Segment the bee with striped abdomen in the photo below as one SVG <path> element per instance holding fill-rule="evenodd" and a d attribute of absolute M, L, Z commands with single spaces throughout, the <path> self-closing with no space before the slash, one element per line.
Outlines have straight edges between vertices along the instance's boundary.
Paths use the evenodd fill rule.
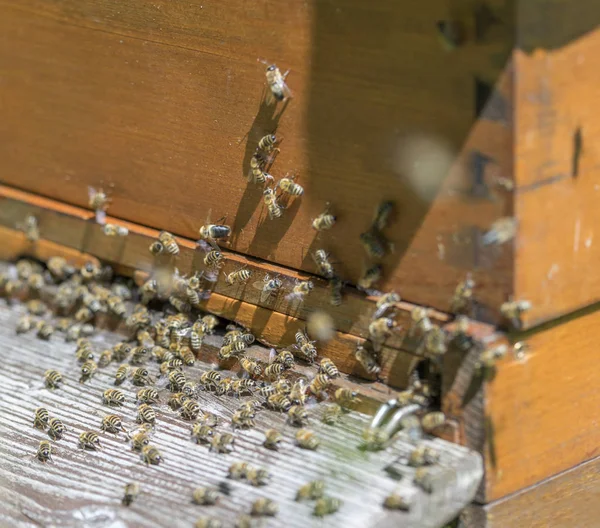
<path fill-rule="evenodd" d="M 275 381 L 274 381 L 272 385 L 274 388 L 276 392 L 286 394 L 286 395 L 290 394 L 292 390 L 292 386 L 289 381 L 285 378 L 280 378 Z"/>
<path fill-rule="evenodd" d="M 265 154 L 270 154 L 274 151 L 280 150 L 275 146 L 280 143 L 280 141 L 275 134 L 267 134 L 260 139 L 258 143 L 257 150 Z"/>
<path fill-rule="evenodd" d="M 269 218 L 272 220 L 276 218 L 280 218 L 283 213 L 283 207 L 277 202 L 277 198 L 275 190 L 271 187 L 267 187 L 263 193 L 263 200 L 268 212 Z"/>
<path fill-rule="evenodd" d="M 331 497 L 322 497 L 317 500 L 314 507 L 313 514 L 317 517 L 323 517 L 337 512 L 341 506 L 342 502 L 339 499 Z"/>
<path fill-rule="evenodd" d="M 288 422 L 293 425 L 303 427 L 308 421 L 308 413 L 306 409 L 302 406 L 298 405 L 294 405 L 287 411 Z"/>
<path fill-rule="evenodd" d="M 298 184 L 294 182 L 295 176 L 293 175 L 289 177 L 285 177 L 278 181 L 276 188 L 279 187 L 284 192 L 292 196 L 301 196 L 304 191 L 303 187 Z"/>
<path fill-rule="evenodd" d="M 247 471 L 246 477 L 249 483 L 254 486 L 263 486 L 267 484 L 270 477 L 269 473 L 265 469 L 261 468 L 249 467 Z"/>
<path fill-rule="evenodd" d="M 108 405 L 121 406 L 125 403 L 125 395 L 121 390 L 109 388 L 104 391 L 103 396 L 103 403 Z"/>
<path fill-rule="evenodd" d="M 145 423 L 149 424 L 154 425 L 156 421 L 156 414 L 153 408 L 149 404 L 142 403 L 138 408 L 137 417 L 136 419 L 138 423 Z"/>
<path fill-rule="evenodd" d="M 255 425 L 254 418 L 255 414 L 254 411 L 244 410 L 235 411 L 232 417 L 232 425 L 234 429 L 241 428 L 243 429 L 248 428 L 253 428 Z"/>
<path fill-rule="evenodd" d="M 47 340 L 53 335 L 54 331 L 54 327 L 49 323 L 45 321 L 39 321 L 36 325 L 37 335 L 40 339 Z"/>
<path fill-rule="evenodd" d="M 148 404 L 154 404 L 159 402 L 159 398 L 157 390 L 149 387 L 145 387 L 138 390 L 137 395 L 137 401 Z"/>
<path fill-rule="evenodd" d="M 85 449 L 93 450 L 97 450 L 101 449 L 101 446 L 99 436 L 95 432 L 89 431 L 85 431 L 79 435 L 79 447 Z"/>
<path fill-rule="evenodd" d="M 179 353 L 181 359 L 185 365 L 190 366 L 194 365 L 196 358 L 194 354 L 190 348 L 186 346 L 184 346 L 180 348 Z"/>
<path fill-rule="evenodd" d="M 306 380 L 304 378 L 300 378 L 293 384 L 291 390 L 288 395 L 289 400 L 296 405 L 304 405 L 306 398 L 306 393 L 308 388 L 306 384 Z"/>
<path fill-rule="evenodd" d="M 260 61 L 267 65 L 265 74 L 268 87 L 266 102 L 269 106 L 274 103 L 283 101 L 287 97 L 291 97 L 291 93 L 285 81 L 289 73 L 289 70 L 282 74 L 279 68 L 274 64 L 269 64 L 265 61 Z"/>
<path fill-rule="evenodd" d="M 347 408 L 354 405 L 361 403 L 361 399 L 358 397 L 359 393 L 350 389 L 346 388 L 340 388 L 335 391 L 335 398 L 337 403 L 343 408 Z"/>
<path fill-rule="evenodd" d="M 49 417 L 49 413 L 47 409 L 42 407 L 35 409 L 33 426 L 40 429 L 45 430 L 48 425 Z"/>
<path fill-rule="evenodd" d="M 279 509 L 277 503 L 270 499 L 265 497 L 261 497 L 253 502 L 251 510 L 252 515 L 261 516 L 274 516 L 278 513 Z"/>
<path fill-rule="evenodd" d="M 213 242 L 217 240 L 229 237 L 231 233 L 231 227 L 227 225 L 219 223 L 225 219 L 225 217 L 215 224 L 210 224 L 209 222 L 200 228 L 199 233 L 202 238 Z"/>
<path fill-rule="evenodd" d="M 99 357 L 98 362 L 98 367 L 100 368 L 104 368 L 108 366 L 112 361 L 113 357 L 113 352 L 111 349 L 107 349 L 103 351 L 102 351 Z"/>
<path fill-rule="evenodd" d="M 275 429 L 269 429 L 265 431 L 265 439 L 262 445 L 268 449 L 274 450 L 278 450 L 279 445 L 283 438 L 280 432 Z"/>
<path fill-rule="evenodd" d="M 393 309 L 396 304 L 401 302 L 401 298 L 399 294 L 395 292 L 389 292 L 384 294 L 379 297 L 376 303 L 376 309 L 373 315 L 373 320 L 378 319 L 383 316 L 391 309 Z"/>
<path fill-rule="evenodd" d="M 161 231 L 158 236 L 158 240 L 162 245 L 165 251 L 171 255 L 175 256 L 179 254 L 179 247 L 175 238 L 171 233 L 165 231 Z"/>
<path fill-rule="evenodd" d="M 284 370 L 284 366 L 279 363 L 272 363 L 265 368 L 264 373 L 265 376 L 268 380 L 273 381 L 277 380 L 280 377 Z"/>
<path fill-rule="evenodd" d="M 272 395 L 267 398 L 266 405 L 273 410 L 281 412 L 287 412 L 293 404 L 288 397 L 283 394 L 277 393 Z"/>
<path fill-rule="evenodd" d="M 368 328 L 370 337 L 375 351 L 379 351 L 388 337 L 392 334 L 393 330 L 397 325 L 396 321 L 394 319 L 387 317 L 383 317 L 376 319 L 370 323 Z"/>
<path fill-rule="evenodd" d="M 333 267 L 329 259 L 329 255 L 324 249 L 318 249 L 313 255 L 313 259 L 317 267 L 317 272 L 327 279 L 331 279 L 335 276 L 335 272 Z"/>
<path fill-rule="evenodd" d="M 207 268 L 211 268 L 215 270 L 220 268 L 223 264 L 225 258 L 221 252 L 217 249 L 213 249 L 208 251 L 203 260 L 204 263 Z"/>
<path fill-rule="evenodd" d="M 100 430 L 114 434 L 118 434 L 119 432 L 123 432 L 127 435 L 127 430 L 123 426 L 121 418 L 119 416 L 111 414 L 104 416 L 102 420 Z"/>
<path fill-rule="evenodd" d="M 141 457 L 143 461 L 147 464 L 158 465 L 164 460 L 159 450 L 155 447 L 151 445 L 147 445 L 142 448 L 141 453 Z"/>
<path fill-rule="evenodd" d="M 48 435 L 54 440 L 60 440 L 65 432 L 66 428 L 61 420 L 57 418 L 53 417 L 48 420 Z"/>
<path fill-rule="evenodd" d="M 123 364 L 118 367 L 115 376 L 114 384 L 116 385 L 120 385 L 126 380 L 130 367 L 128 364 Z"/>
<path fill-rule="evenodd" d="M 58 388 L 63 380 L 62 375 L 58 371 L 50 369 L 45 371 L 44 378 L 46 386 L 51 389 Z"/>
<path fill-rule="evenodd" d="M 301 281 L 296 278 L 296 282 L 292 289 L 291 293 L 286 296 L 286 300 L 290 302 L 302 302 L 306 297 L 312 291 L 314 286 L 312 281 Z"/>
<path fill-rule="evenodd" d="M 342 413 L 342 409 L 340 405 L 336 404 L 331 404 L 326 407 L 324 411 L 322 416 L 322 420 L 325 424 L 330 425 L 335 425 L 339 419 Z"/>
<path fill-rule="evenodd" d="M 178 370 L 172 370 L 168 372 L 169 388 L 170 392 L 179 392 L 184 385 L 187 381 L 187 380 L 184 374 Z"/>
<path fill-rule="evenodd" d="M 221 375 L 220 372 L 214 370 L 210 370 L 203 373 L 200 378 L 200 383 L 204 386 L 206 390 L 213 390 L 216 388 L 217 384 L 221 379 Z"/>
<path fill-rule="evenodd" d="M 44 440 L 40 442 L 38 449 L 36 453 L 36 458 L 42 462 L 52 461 L 52 448 L 50 442 Z"/>
<path fill-rule="evenodd" d="M 292 350 L 296 352 L 299 357 L 311 363 L 314 362 L 317 356 L 317 350 L 314 345 L 314 341 L 310 341 L 305 331 L 301 330 L 295 333 L 296 344 L 292 346 Z"/>
<path fill-rule="evenodd" d="M 247 179 L 249 183 L 250 182 L 257 184 L 262 184 L 264 185 L 267 181 L 271 182 L 274 180 L 273 176 L 264 171 L 263 168 L 267 161 L 262 153 L 256 152 L 252 157 L 250 161 L 250 166 Z"/>
<path fill-rule="evenodd" d="M 242 268 L 230 273 L 226 276 L 226 283 L 230 285 L 240 284 L 246 282 L 250 279 L 252 275 L 252 271 L 245 268 Z"/>
<path fill-rule="evenodd" d="M 144 367 L 140 367 L 135 369 L 132 375 L 132 381 L 134 385 L 141 386 L 145 386 L 153 382 L 153 380 L 150 376 L 148 369 Z"/>
<path fill-rule="evenodd" d="M 113 347 L 113 357 L 116 362 L 121 362 L 125 360 L 129 355 L 132 349 L 131 345 L 125 342 L 120 342 Z"/>
<path fill-rule="evenodd" d="M 360 233 L 359 238 L 367 255 L 371 258 L 379 260 L 383 258 L 391 246 L 384 238 L 382 234 L 377 230 L 372 228 L 361 234 Z"/>
<path fill-rule="evenodd" d="M 97 364 L 91 360 L 86 360 L 81 367 L 81 376 L 79 380 L 80 383 L 84 383 L 89 380 L 93 377 L 97 370 Z"/>
<path fill-rule="evenodd" d="M 234 436 L 229 433 L 219 433 L 214 435 L 211 442 L 211 450 L 215 450 L 219 453 L 229 453 L 233 451 L 234 445 Z"/>
<path fill-rule="evenodd" d="M 207 444 L 211 442 L 214 432 L 213 428 L 208 425 L 199 422 L 192 425 L 191 435 L 193 440 L 197 443 L 203 443 Z"/>
<path fill-rule="evenodd" d="M 281 350 L 274 358 L 274 362 L 282 365 L 286 369 L 290 369 L 294 367 L 295 363 L 294 359 L 294 355 L 288 350 Z M 271 349 L 273 353 L 276 349 Z"/>
<path fill-rule="evenodd" d="M 242 356 L 239 360 L 240 365 L 242 369 L 246 372 L 253 378 L 257 377 L 261 375 L 263 370 L 260 364 L 253 360 L 244 356 Z"/>
<path fill-rule="evenodd" d="M 319 365 L 319 372 L 326 374 L 330 378 L 334 379 L 340 376 L 340 372 L 335 364 L 331 359 L 327 358 L 323 358 Z"/>
<path fill-rule="evenodd" d="M 187 420 L 195 420 L 200 412 L 200 407 L 196 401 L 190 399 L 186 399 L 182 404 L 180 412 L 181 417 Z"/>
<path fill-rule="evenodd" d="M 327 396 L 326 392 L 325 392 L 331 383 L 330 379 L 328 375 L 324 373 L 318 373 L 312 380 L 309 385 L 309 391 L 314 395 L 319 398 L 325 399 Z"/>
<path fill-rule="evenodd" d="M 326 230 L 331 229 L 337 220 L 336 216 L 330 213 L 330 203 L 326 203 L 325 211 L 315 218 L 312 223 L 312 228 L 318 231 L 322 231 Z"/>
<path fill-rule="evenodd" d="M 244 394 L 248 395 L 252 394 L 252 390 L 255 386 L 255 382 L 251 379 L 241 378 L 243 379 L 237 379 L 232 381 L 230 389 L 234 396 L 238 397 Z"/>

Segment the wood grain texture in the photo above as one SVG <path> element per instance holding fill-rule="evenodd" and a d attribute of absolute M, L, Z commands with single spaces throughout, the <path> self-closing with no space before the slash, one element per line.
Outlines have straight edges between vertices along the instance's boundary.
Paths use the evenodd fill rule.
<path fill-rule="evenodd" d="M 497 306 L 513 292 L 509 247 L 480 253 L 479 236 L 496 219 L 510 212 L 510 198 L 494 187 L 494 172 L 510 179 L 510 82 L 504 81 L 512 43 L 513 18 L 508 1 L 489 0 L 496 22 L 477 35 L 471 34 L 454 54 L 445 51 L 435 30 L 437 21 L 458 19 L 468 25 L 474 20 L 473 2 L 434 0 L 425 11 L 417 4 L 384 1 L 368 11 L 359 0 L 295 1 L 285 5 L 269 0 L 228 3 L 194 0 L 146 3 L 110 0 L 72 1 L 2 0 L 0 69 L 3 75 L 2 98 L 11 103 L 0 126 L 0 153 L 5 162 L 4 182 L 84 207 L 88 185 L 105 188 L 113 198 L 109 213 L 116 217 L 193 238 L 211 210 L 213 219 L 226 215 L 234 229 L 233 250 L 305 271 L 315 271 L 309 253 L 322 246 L 331 252 L 344 279 L 355 283 L 365 263 L 358 236 L 369 227 L 375 206 L 383 199 L 395 199 L 398 212 L 387 234 L 396 250 L 382 261 L 387 274 L 381 288 L 400 290 L 409 301 L 447 310 L 455 287 L 468 271 L 474 271 L 486 317 L 495 318 Z M 307 192 L 277 221 L 266 220 L 260 190 L 246 184 L 247 165 L 260 137 L 276 129 L 285 138 L 272 172 L 278 177 L 295 170 Z M 261 103 L 265 72 L 257 58 L 275 61 L 284 70 L 291 69 L 288 81 L 294 95 L 283 113 Z M 317 238 L 309 223 L 330 200 L 340 220 L 334 230 Z M 489 86 L 489 106 L 476 87 Z"/>
<path fill-rule="evenodd" d="M 84 430 L 98 430 L 102 415 L 112 412 L 122 416 L 126 427 L 133 429 L 135 412 L 134 395 L 137 388 L 126 382 L 122 387 L 128 399 L 122 408 L 113 411 L 101 404 L 101 391 L 111 386 L 116 364 L 101 370 L 86 384 L 78 384 L 79 368 L 73 354 L 75 345 L 64 343 L 57 335 L 44 345 L 32 335 L 16 336 L 13 329 L 22 306 L 0 307 L 0 342 L 3 352 L 3 368 L 0 375 L 0 522 L 4 525 L 28 527 L 53 523 L 72 527 L 87 523 L 117 526 L 189 526 L 203 514 L 220 518 L 230 525 L 238 514 L 248 511 L 253 500 L 264 495 L 278 501 L 281 513 L 267 525 L 301 527 L 314 522 L 311 512 L 312 504 L 294 502 L 296 488 L 315 477 L 325 479 L 328 493 L 344 500 L 338 514 L 318 522 L 323 526 L 437 527 L 457 513 L 462 506 L 453 485 L 429 495 L 414 488 L 411 482 L 414 469 L 406 468 L 404 478 L 399 482 L 392 480 L 382 469 L 399 455 L 405 455 L 412 446 L 400 439 L 390 448 L 380 453 L 366 453 L 357 449 L 362 428 L 368 423 L 369 417 L 355 412 L 344 415 L 338 427 L 328 427 L 319 421 L 321 405 L 311 408 L 311 425 L 323 443 L 315 453 L 293 448 L 294 428 L 285 425 L 284 417 L 271 411 L 259 412 L 256 429 L 235 432 L 236 444 L 233 454 L 217 455 L 190 441 L 190 423 L 181 419 L 163 403 L 156 406 L 158 417 L 152 441 L 162 452 L 165 461 L 159 466 L 145 466 L 122 438 L 101 433 L 102 452 L 83 452 L 77 448 L 77 435 Z M 267 468 L 272 477 L 268 486 L 257 488 L 231 480 L 232 493 L 213 507 L 202 507 L 191 504 L 191 491 L 200 484 L 214 486 L 225 480 L 228 466 L 235 461 L 247 461 L 256 466 Z M 48 435 L 30 426 L 34 408 L 44 406 L 69 427 L 64 438 L 54 444 L 54 462 L 43 465 L 33 458 L 38 443 Z M 454 468 L 460 473 L 463 464 L 472 464 L 479 458 L 462 447 L 447 444 L 439 439 L 426 439 L 426 443 L 442 452 L 439 472 Z M 202 408 L 217 414 L 222 421 L 219 431 L 230 430 L 229 419 L 241 400 L 202 392 L 199 397 Z M 381 506 L 382 499 L 396 488 L 415 494 L 416 506 L 410 513 L 388 513 Z M 280 428 L 285 442 L 277 453 L 262 448 L 263 431 L 270 427 Z M 133 480 L 141 482 L 141 494 L 129 509 L 120 505 L 124 485 Z M 43 372 L 48 368 L 60 369 L 65 379 L 64 386 L 53 392 L 43 386 Z M 122 335 L 104 331 L 91 338 L 95 348 L 102 349 L 123 339 Z M 192 379 L 211 366 L 207 363 L 199 362 L 187 372 Z M 219 347 L 219 337 L 208 339 L 211 347 Z"/>

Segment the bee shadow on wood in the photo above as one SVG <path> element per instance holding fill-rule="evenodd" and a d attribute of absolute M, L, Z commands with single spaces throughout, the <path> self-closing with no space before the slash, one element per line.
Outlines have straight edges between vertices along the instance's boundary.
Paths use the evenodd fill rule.
<path fill-rule="evenodd" d="M 289 99 L 284 102 L 283 105 L 267 104 L 264 90 L 263 95 L 258 112 L 246 136 L 246 143 L 242 169 L 242 178 L 247 179 L 250 169 L 250 162 L 255 153 L 260 139 L 266 135 L 276 132 L 279 122 L 289 103 Z M 231 243 L 234 248 L 238 234 L 242 231 L 249 221 L 257 207 L 263 196 L 264 187 L 260 185 L 249 182 L 239 203 L 232 229 Z"/>

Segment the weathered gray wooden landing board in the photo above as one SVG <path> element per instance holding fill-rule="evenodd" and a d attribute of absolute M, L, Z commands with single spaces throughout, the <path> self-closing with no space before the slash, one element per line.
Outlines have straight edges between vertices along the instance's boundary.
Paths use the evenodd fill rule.
<path fill-rule="evenodd" d="M 48 342 L 41 341 L 32 334 L 15 336 L 14 325 L 24 306 L 8 308 L 0 300 L 0 526 L 88 526 L 92 527 L 191 526 L 200 516 L 207 515 L 221 519 L 225 526 L 232 526 L 240 513 L 249 511 L 251 503 L 260 496 L 268 496 L 278 502 L 280 511 L 277 517 L 266 520 L 265 525 L 297 527 L 357 526 L 435 527 L 454 515 L 474 494 L 473 467 L 480 471 L 479 457 L 465 449 L 437 440 L 429 441 L 443 452 L 441 465 L 470 469 L 461 486 L 449 485 L 445 490 L 428 495 L 412 486 L 410 475 L 397 483 L 386 474 L 384 467 L 411 446 L 400 441 L 384 452 L 365 453 L 357 449 L 361 432 L 371 417 L 355 413 L 346 414 L 337 427 L 326 426 L 319 421 L 321 408 L 314 408 L 311 426 L 321 439 L 321 447 L 314 453 L 293 446 L 294 429 L 285 425 L 285 417 L 268 410 L 257 414 L 257 429 L 236 433 L 236 448 L 232 454 L 216 454 L 190 441 L 190 426 L 164 404 L 157 406 L 158 420 L 152 443 L 161 450 L 165 460 L 160 466 L 146 466 L 124 440 L 108 434 L 101 434 L 102 452 L 85 452 L 77 448 L 77 436 L 84 430 L 99 430 L 101 414 L 113 412 L 122 416 L 127 427 L 134 427 L 136 387 L 127 382 L 121 387 L 129 397 L 126 406 L 115 411 L 101 404 L 101 393 L 112 384 L 116 364 L 102 370 L 86 385 L 78 384 L 79 368 L 74 357 L 75 345 L 56 335 Z M 268 486 L 257 488 L 242 482 L 231 482 L 233 493 L 211 508 L 191 504 L 191 492 L 198 485 L 216 485 L 225 479 L 229 465 L 240 459 L 268 469 L 273 476 Z M 40 440 L 48 438 L 45 433 L 31 427 L 34 408 L 44 406 L 70 429 L 61 440 L 55 443 L 54 463 L 43 464 L 33 457 Z M 328 494 L 343 499 L 343 505 L 337 514 L 322 520 L 311 516 L 313 503 L 296 503 L 294 499 L 297 487 L 314 478 L 324 478 Z M 202 407 L 224 418 L 221 429 L 230 431 L 229 418 L 240 400 L 203 393 L 199 396 Z M 415 506 L 410 513 L 385 511 L 381 505 L 383 499 L 398 486 L 415 494 Z M 277 453 L 262 448 L 263 432 L 267 427 L 277 427 L 284 433 L 285 443 Z M 53 367 L 62 372 L 66 381 L 63 388 L 51 392 L 43 386 L 43 372 Z M 135 480 L 141 483 L 142 493 L 129 509 L 121 505 L 124 484 Z M 102 332 L 92 338 L 100 351 L 122 339 L 121 335 Z M 200 365 L 187 371 L 191 380 L 209 365 Z M 151 363 L 151 369 L 156 373 L 157 365 Z"/>

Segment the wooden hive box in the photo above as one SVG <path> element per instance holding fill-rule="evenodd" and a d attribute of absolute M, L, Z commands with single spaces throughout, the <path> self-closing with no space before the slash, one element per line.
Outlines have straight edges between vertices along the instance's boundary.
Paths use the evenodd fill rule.
<path fill-rule="evenodd" d="M 381 200 L 394 200 L 397 209 L 386 235 L 395 247 L 381 262 L 384 272 L 377 289 L 400 291 L 404 300 L 397 315 L 406 329 L 414 306 L 433 307 L 432 320 L 452 330 L 451 304 L 456 285 L 470 273 L 476 282 L 471 331 L 478 344 L 471 356 L 452 352 L 444 362 L 442 407 L 455 423 L 451 437 L 486 453 L 487 475 L 479 498 L 492 513 L 497 500 L 596 457 L 597 372 L 586 368 L 594 354 L 595 305 L 600 298 L 594 226 L 596 222 L 595 101 L 600 4 L 554 0 L 431 1 L 428 5 L 383 1 L 370 5 L 353 0 L 278 3 L 268 0 L 220 3 L 196 0 L 143 3 L 132 1 L 6 0 L 0 7 L 0 157 L 3 162 L 0 214 L 5 255 L 31 252 L 43 258 L 60 245 L 116 263 L 124 270 L 152 270 L 148 244 L 161 228 L 180 236 L 182 254 L 178 266 L 186 273 L 201 267 L 194 241 L 204 221 L 225 216 L 233 229 L 225 273 L 245 264 L 257 274 L 279 274 L 289 280 L 311 277 L 317 287 L 300 309 L 280 297 L 264 303 L 253 288 L 233 289 L 218 283 L 208 308 L 253 328 L 268 345 L 287 340 L 312 312 L 327 305 L 339 334 L 328 352 L 346 372 L 365 375 L 353 357 L 354 346 L 366 338 L 374 303 L 352 287 L 370 264 L 359 241 Z M 281 220 L 269 221 L 262 200 L 262 189 L 246 182 L 250 161 L 260 137 L 275 131 L 283 140 L 271 173 L 278 179 L 290 171 L 306 189 L 303 198 L 291 201 Z M 496 377 L 464 404 L 480 349 L 501 344 L 526 343 L 525 354 L 510 354 L 498 364 Z M 385 344 L 382 380 L 396 388 L 407 387 L 410 370 L 420 359 L 411 345 L 396 337 Z M 131 235 L 119 245 L 104 237 L 87 206 L 88 186 L 105 189 L 110 196 L 109 221 L 129 227 Z M 311 254 L 320 247 L 329 251 L 348 286 L 343 305 L 330 308 L 327 282 L 317 278 Z M 256 59 L 271 61 L 290 73 L 287 80 L 294 97 L 276 107 L 265 103 L 264 65 Z M 527 300 L 532 307 L 522 315 L 522 329 L 509 329 L 498 308 L 508 300 Z M 37 216 L 45 245 L 31 248 L 15 227 L 29 214 Z M 515 217 L 516 235 L 502 244 L 485 244 L 495 221 Z M 339 221 L 335 228 L 318 236 L 309 225 L 329 201 Z"/>

